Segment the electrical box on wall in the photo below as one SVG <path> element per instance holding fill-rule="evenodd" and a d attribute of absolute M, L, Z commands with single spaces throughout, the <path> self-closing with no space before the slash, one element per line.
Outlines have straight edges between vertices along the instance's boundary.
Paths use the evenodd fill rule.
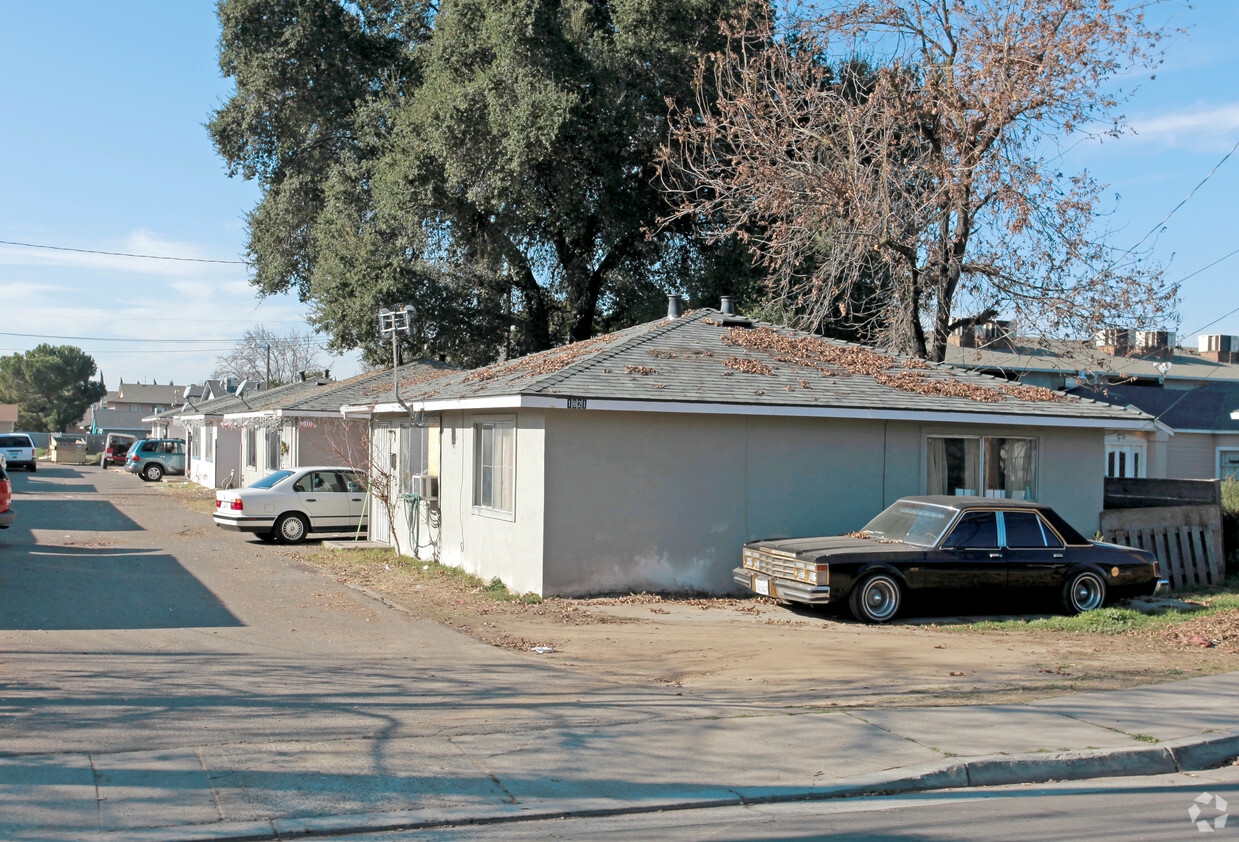
<path fill-rule="evenodd" d="M 412 492 L 423 500 L 432 501 L 437 501 L 439 496 L 439 477 L 426 474 L 417 474 L 412 477 Z"/>

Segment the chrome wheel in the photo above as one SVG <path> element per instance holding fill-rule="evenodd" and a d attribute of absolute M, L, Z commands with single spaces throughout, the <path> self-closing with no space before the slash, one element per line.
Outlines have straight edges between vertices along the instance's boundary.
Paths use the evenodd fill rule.
<path fill-rule="evenodd" d="M 157 463 L 150 463 L 143 468 L 143 476 L 149 481 L 158 481 L 161 479 L 163 472 L 162 467 Z"/>
<path fill-rule="evenodd" d="M 295 514 L 283 515 L 276 525 L 276 532 L 282 542 L 290 544 L 296 544 L 304 540 L 308 532 L 308 525 L 302 516 Z"/>
<path fill-rule="evenodd" d="M 1104 604 L 1106 596 L 1106 585 L 1104 580 L 1098 573 L 1091 571 L 1080 571 L 1071 576 L 1064 588 L 1063 600 L 1064 606 L 1069 613 L 1077 614 L 1099 608 Z"/>
<path fill-rule="evenodd" d="M 902 599 L 902 588 L 895 578 L 886 574 L 877 574 L 864 579 L 850 597 L 850 606 L 855 617 L 863 621 L 873 623 L 882 623 L 891 620 L 899 610 Z"/>

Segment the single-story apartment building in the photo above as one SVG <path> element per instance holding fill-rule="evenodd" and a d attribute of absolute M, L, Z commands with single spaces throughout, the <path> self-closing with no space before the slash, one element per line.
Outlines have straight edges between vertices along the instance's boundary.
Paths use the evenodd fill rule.
<path fill-rule="evenodd" d="M 369 417 L 373 446 L 385 449 L 371 464 L 392 466 L 386 481 L 407 485 L 401 524 L 371 521 L 371 538 L 396 530 L 400 550 L 460 567 L 485 579 L 499 577 L 513 591 L 573 595 L 646 590 L 726 592 L 743 543 L 765 537 L 836 534 L 858 528 L 902 495 L 943 493 L 1039 500 L 1050 504 L 1086 535 L 1095 533 L 1102 504 L 1106 430 L 1150 430 L 1153 420 L 1142 412 L 751 321 L 720 310 L 702 309 L 680 316 L 674 308 L 668 318 L 553 350 L 466 372 L 422 373 L 401 383 L 402 405 L 381 389 L 341 409 L 347 417 Z"/>

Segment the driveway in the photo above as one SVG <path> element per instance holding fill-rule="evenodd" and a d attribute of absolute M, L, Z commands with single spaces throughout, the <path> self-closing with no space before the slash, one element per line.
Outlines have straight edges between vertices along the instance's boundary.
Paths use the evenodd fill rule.
<path fill-rule="evenodd" d="M 406 775 L 415 759 L 388 753 L 411 738 L 522 733 L 542 729 L 700 715 L 698 704 L 670 690 L 628 687 L 543 664 L 397 612 L 305 566 L 295 556 L 215 528 L 204 515 L 186 509 L 159 484 L 146 484 L 120 470 L 49 465 L 12 476 L 18 523 L 0 534 L 0 785 L 0 838 L 9 838 L 29 822 L 68 827 L 139 827 L 188 797 L 217 819 L 262 815 L 266 807 L 246 802 L 247 782 L 277 759 L 305 753 L 304 771 L 319 775 L 308 811 L 408 806 L 411 794 L 490 784 L 483 769 L 418 759 L 416 777 Z M 14 818 L 26 784 L 38 781 L 62 795 L 43 818 Z M 167 791 L 164 796 L 112 796 L 95 803 L 108 781 L 149 781 L 153 775 Z M 226 809 L 218 796 L 222 788 L 234 793 Z"/>

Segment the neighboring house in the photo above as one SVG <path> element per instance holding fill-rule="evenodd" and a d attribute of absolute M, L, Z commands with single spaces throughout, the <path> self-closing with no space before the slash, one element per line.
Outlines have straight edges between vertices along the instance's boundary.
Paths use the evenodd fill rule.
<path fill-rule="evenodd" d="M 86 430 L 91 434 L 104 435 L 111 433 L 124 433 L 144 437 L 150 436 L 152 429 L 150 422 L 146 421 L 143 413 L 134 412 L 120 409 L 103 409 L 93 405 L 88 412 L 89 423 Z"/>
<path fill-rule="evenodd" d="M 225 412 L 246 406 L 242 398 L 227 393 L 223 396 L 199 401 L 187 401 L 184 407 L 161 418 L 160 422 L 171 428 L 177 425 L 185 431 L 184 437 L 186 441 L 187 460 L 186 475 L 191 481 L 210 488 L 219 488 L 237 484 L 240 472 L 240 433 L 236 430 L 223 428 L 221 424 Z"/>
<path fill-rule="evenodd" d="M 18 413 L 19 409 L 18 405 L 4 404 L 0 404 L 0 433 L 14 432 L 18 417 Z"/>
<path fill-rule="evenodd" d="M 1204 382 L 1190 389 L 1161 388 L 1156 386 L 1114 385 L 1074 388 L 1071 393 L 1123 406 L 1133 406 L 1156 418 L 1173 430 L 1174 435 L 1165 442 L 1149 441 L 1142 435 L 1113 434 L 1107 438 L 1107 476 L 1124 477 L 1149 477 L 1179 479 L 1206 479 L 1234 477 L 1239 473 L 1239 420 L 1232 418 L 1231 412 L 1239 405 L 1239 382 Z"/>
<path fill-rule="evenodd" d="M 101 400 L 90 406 L 77 426 L 81 431 L 96 434 L 105 434 L 109 432 L 121 432 L 150 435 L 152 431 L 151 423 L 146 420 L 147 416 L 176 409 L 184 403 L 186 388 L 171 383 L 167 385 L 134 383 L 125 384 L 122 379 L 117 390 L 107 392 Z"/>
<path fill-rule="evenodd" d="M 1236 445 L 1233 435 L 1236 431 L 1213 403 L 1239 391 L 1239 336 L 1203 335 L 1198 338 L 1199 350 L 1176 347 L 1173 332 L 1105 330 L 1093 341 L 1037 340 L 1009 335 L 1002 326 L 983 325 L 977 331 L 958 332 L 948 347 L 947 364 L 1082 395 L 1122 406 L 1130 404 L 1158 418 L 1156 429 L 1139 432 L 1112 430 L 1107 435 L 1106 476 L 1138 478 L 1213 478 L 1222 476 L 1225 460 Z M 1204 389 L 1200 395 L 1188 397 L 1185 393 Z"/>
<path fill-rule="evenodd" d="M 236 384 L 233 392 L 198 402 L 191 401 L 165 421 L 180 423 L 186 429 L 190 461 L 187 474 L 192 481 L 214 488 L 241 486 L 283 467 L 337 462 L 325 440 L 326 424 L 321 431 L 322 436 L 307 431 L 319 428 L 312 412 L 300 419 L 280 412 L 298 399 L 335 383 L 327 378 L 310 378 L 272 389 L 251 391 L 248 382 Z M 321 415 L 340 425 L 339 400 Z M 203 396 L 215 394 L 217 381 L 206 381 Z"/>
<path fill-rule="evenodd" d="M 367 434 L 364 420 L 341 418 L 340 407 L 361 395 L 364 388 L 385 376 L 390 381 L 392 374 L 388 371 L 362 374 L 343 381 L 314 378 L 273 389 L 250 402 L 250 406 L 225 413 L 221 424 L 241 431 L 241 471 L 239 485 L 247 485 L 282 467 L 291 468 L 314 465 L 345 465 L 356 462 L 364 466 L 364 446 Z"/>
<path fill-rule="evenodd" d="M 1051 504 L 1085 534 L 1095 533 L 1102 504 L 1105 431 L 1151 430 L 1151 418 L 1137 412 L 765 325 L 712 310 L 698 311 L 465 373 L 423 374 L 401 383 L 410 413 L 378 385 L 369 399 L 343 407 L 346 416 L 370 416 L 376 465 L 396 465 L 395 478 L 418 493 L 400 498 L 417 511 L 396 537 L 406 553 L 416 532 L 417 551 L 485 578 L 499 577 L 514 591 L 571 595 L 642 590 L 725 592 L 743 542 L 768 537 L 841 533 L 859 527 L 902 495 L 943 493 L 1034 499 Z M 402 524 L 380 524 L 375 508 L 370 537 Z"/>

